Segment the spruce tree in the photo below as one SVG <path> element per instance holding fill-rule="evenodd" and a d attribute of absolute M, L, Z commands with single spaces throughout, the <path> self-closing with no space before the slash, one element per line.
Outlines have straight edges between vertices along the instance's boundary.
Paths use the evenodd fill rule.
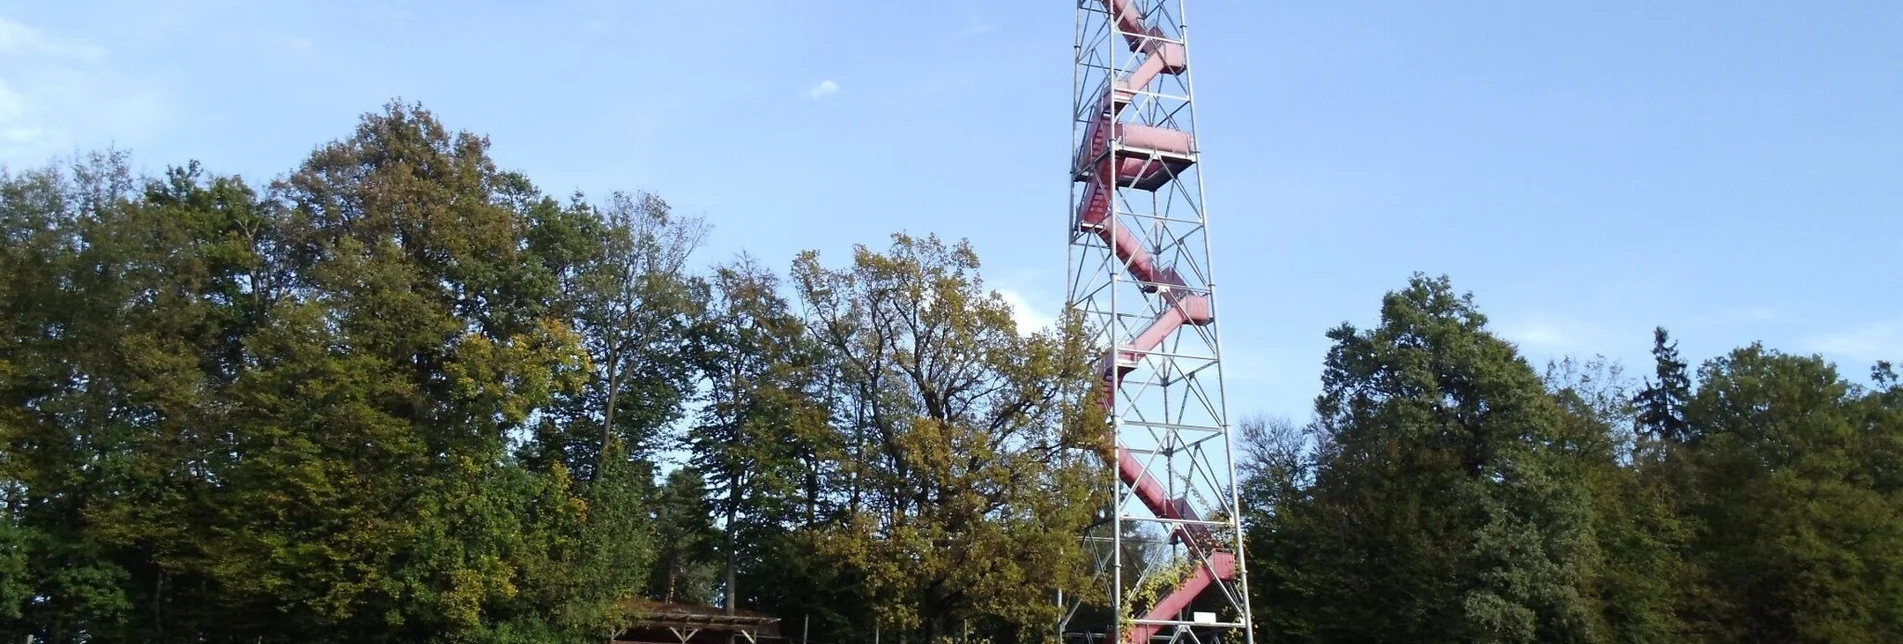
<path fill-rule="evenodd" d="M 1647 386 L 1634 397 L 1638 412 L 1638 427 L 1651 438 L 1679 445 L 1690 439 L 1684 417 L 1684 408 L 1691 395 L 1691 384 L 1687 372 L 1687 364 L 1679 358 L 1676 342 L 1671 340 L 1666 328 L 1659 327 L 1654 330 L 1653 354 L 1655 365 L 1655 380 L 1647 380 Z"/>

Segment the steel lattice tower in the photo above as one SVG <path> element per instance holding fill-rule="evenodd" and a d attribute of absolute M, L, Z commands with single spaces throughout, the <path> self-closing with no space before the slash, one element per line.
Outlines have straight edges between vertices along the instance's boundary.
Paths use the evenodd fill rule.
<path fill-rule="evenodd" d="M 1147 643 L 1152 640 L 1252 642 L 1233 458 L 1227 417 L 1187 40 L 1182 0 L 1076 0 L 1072 183 L 1067 310 L 1082 314 L 1100 346 L 1109 348 L 1101 363 L 1104 401 L 1116 441 L 1112 506 L 1084 540 L 1095 555 L 1105 597 L 1060 598 L 1066 609 L 1058 634 L 1074 641 Z"/>

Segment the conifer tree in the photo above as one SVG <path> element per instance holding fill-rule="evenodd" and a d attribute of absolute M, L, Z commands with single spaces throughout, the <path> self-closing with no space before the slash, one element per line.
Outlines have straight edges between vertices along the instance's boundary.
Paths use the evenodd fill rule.
<path fill-rule="evenodd" d="M 1676 342 L 1671 340 L 1666 328 L 1658 327 L 1655 331 L 1652 352 L 1655 363 L 1655 380 L 1648 380 L 1645 388 L 1636 395 L 1635 400 L 1638 410 L 1638 427 L 1654 439 L 1678 445 L 1690 438 L 1684 418 L 1684 408 L 1691 395 L 1691 384 L 1687 372 L 1687 364 L 1679 358 Z"/>

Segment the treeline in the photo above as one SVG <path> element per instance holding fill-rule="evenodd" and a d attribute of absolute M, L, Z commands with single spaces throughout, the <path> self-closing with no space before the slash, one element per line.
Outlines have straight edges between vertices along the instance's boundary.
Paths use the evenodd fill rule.
<path fill-rule="evenodd" d="M 1286 422 L 1249 422 L 1244 494 L 1258 642 L 1903 642 L 1903 385 L 1889 363 L 1874 366 L 1868 385 L 1856 385 L 1819 357 L 1782 353 L 1753 343 L 1691 369 L 1663 328 L 1655 333 L 1655 372 L 1635 381 L 1604 361 L 1557 361 L 1540 374 L 1491 331 L 1470 297 L 1457 294 L 1446 280 L 1420 277 L 1384 299 L 1377 327 L 1334 329 L 1312 421 L 1302 428 Z"/>
<path fill-rule="evenodd" d="M 1080 538 L 1107 502 L 1104 420 L 1091 402 L 1093 351 L 1073 318 L 1044 333 L 1022 335 L 967 245 L 902 235 L 830 265 L 809 251 L 778 270 L 745 255 L 710 265 L 697 254 L 708 225 L 649 194 L 553 197 L 490 159 L 485 138 L 448 129 L 420 106 L 390 104 L 274 181 L 257 185 L 190 164 L 141 178 L 118 151 L 0 177 L 0 642 L 605 642 L 654 601 L 739 606 L 810 626 L 813 641 L 1044 641 L 1060 613 L 1054 594 L 1095 593 Z M 1692 368 L 1661 329 L 1654 372 L 1635 381 L 1603 361 L 1531 366 L 1447 280 L 1420 276 L 1383 299 L 1377 326 L 1335 328 L 1311 422 L 1243 422 L 1241 484 L 1258 642 L 1903 642 L 1903 383 L 1886 363 L 1858 385 L 1821 359 L 1748 346 Z"/>
<path fill-rule="evenodd" d="M 897 234 L 883 252 L 864 248 L 836 266 L 805 252 L 782 273 L 744 256 L 698 271 L 694 257 L 707 226 L 649 194 L 556 198 L 490 160 L 485 138 L 448 129 L 420 106 L 391 104 L 268 185 L 204 171 L 195 163 L 140 178 L 117 151 L 0 177 L 0 642 L 604 642 L 651 600 L 732 605 L 809 622 L 814 640 L 932 639 L 955 631 L 998 641 L 1035 640 L 1057 618 L 1053 592 L 1082 587 L 1085 563 L 1076 538 L 1102 500 L 1093 409 L 1082 402 L 1090 364 L 1075 323 L 1034 335 L 1018 334 L 1011 309 L 978 278 L 978 259 L 967 246 Z"/>

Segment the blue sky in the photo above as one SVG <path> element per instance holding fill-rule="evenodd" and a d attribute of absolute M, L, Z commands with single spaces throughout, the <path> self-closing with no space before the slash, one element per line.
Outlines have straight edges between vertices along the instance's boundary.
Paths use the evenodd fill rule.
<path fill-rule="evenodd" d="M 1449 274 L 1532 359 L 1604 353 L 1643 373 L 1653 325 L 1670 327 L 1698 361 L 1755 340 L 1789 351 L 1823 353 L 1859 379 L 1876 358 L 1903 358 L 1903 14 L 1898 2 L 1287 2 L 1191 0 L 1189 23 L 1233 413 L 1307 417 L 1331 325 L 1373 322 L 1380 296 L 1417 271 Z M 453 127 L 488 133 L 499 164 L 524 171 L 551 193 L 651 190 L 715 225 L 703 262 L 723 260 L 744 249 L 782 268 L 798 250 L 816 248 L 838 263 L 853 243 L 881 244 L 896 229 L 972 240 L 991 283 L 1045 316 L 1062 304 L 1072 6 L 1059 0 L 594 2 L 468 2 L 0 2 L 0 163 L 30 167 L 58 155 L 116 144 L 151 172 L 189 159 L 260 182 L 294 167 L 317 143 L 348 135 L 358 116 L 393 98 L 422 102 Z"/>

